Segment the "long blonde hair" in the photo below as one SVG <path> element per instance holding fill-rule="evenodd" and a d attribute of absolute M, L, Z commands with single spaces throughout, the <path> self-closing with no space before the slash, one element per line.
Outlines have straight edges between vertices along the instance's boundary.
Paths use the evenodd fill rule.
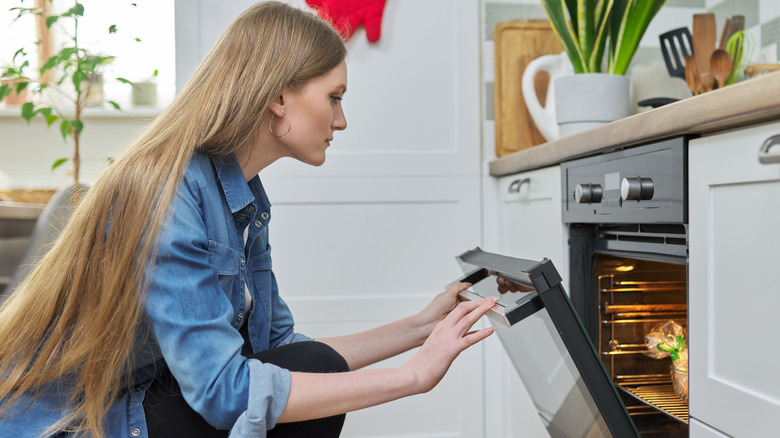
<path fill-rule="evenodd" d="M 67 414 L 43 434 L 65 429 L 83 431 L 97 437 L 103 436 L 103 418 L 132 373 L 135 336 L 142 323 L 145 273 L 155 257 L 155 243 L 189 159 L 196 150 L 212 156 L 226 156 L 253 146 L 260 133 L 270 105 L 286 85 L 298 90 L 313 78 L 328 72 L 343 60 L 347 54 L 341 37 L 325 22 L 309 13 L 275 1 L 255 5 L 235 19 L 172 103 L 122 156 L 115 161 L 90 189 L 56 243 L 0 308 L 0 388 L 1 414 L 6 413 L 22 393 L 35 394 L 46 384 L 65 380 L 70 396 Z"/>

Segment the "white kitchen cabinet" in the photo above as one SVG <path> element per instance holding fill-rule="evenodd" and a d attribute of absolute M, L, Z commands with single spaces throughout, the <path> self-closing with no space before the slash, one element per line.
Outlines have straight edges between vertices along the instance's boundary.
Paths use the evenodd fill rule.
<path fill-rule="evenodd" d="M 690 407 L 692 417 L 729 436 L 738 437 L 776 436 L 780 413 L 780 379 L 776 321 L 780 307 L 778 256 L 780 245 L 780 163 L 761 164 L 758 159 L 759 149 L 769 137 L 780 134 L 780 123 L 774 122 L 691 140 L 689 146 L 689 234 L 690 238 L 689 285 Z M 697 433 L 698 428 L 691 428 L 691 437 L 711 435 Z"/>
<path fill-rule="evenodd" d="M 454 256 L 480 244 L 479 178 L 473 177 L 443 178 L 377 178 L 361 180 L 350 178 L 311 179 L 270 177 L 262 178 L 273 207 L 269 226 L 275 275 L 281 292 L 295 316 L 297 331 L 313 337 L 337 336 L 368 329 L 408 316 L 422 309 L 448 283 L 463 275 Z M 412 438 L 434 437 L 483 438 L 483 345 L 477 345 L 464 352 L 457 358 L 442 382 L 430 392 L 348 414 L 342 436 L 352 438 L 385 437 Z M 413 355 L 414 351 L 375 365 L 379 367 L 401 366 Z"/>
<path fill-rule="evenodd" d="M 515 257 L 538 260 L 546 257 L 552 260 L 564 280 L 564 288 L 568 285 L 568 264 L 563 240 L 565 233 L 561 219 L 561 178 L 559 165 L 499 178 L 494 184 L 485 185 L 495 193 L 484 194 L 486 199 L 494 199 L 498 206 L 498 214 L 487 214 L 485 228 L 487 250 Z M 486 379 L 487 437 L 549 437 L 525 388 L 497 337 L 492 337 L 486 341 Z"/>
<path fill-rule="evenodd" d="M 566 233 L 561 218 L 561 175 L 559 166 L 553 166 L 499 178 L 498 185 L 499 216 L 495 227 L 500 237 L 496 251 L 510 256 L 535 260 L 540 260 L 545 257 L 551 259 L 566 282 L 567 276 L 566 261 L 563 238 Z"/>

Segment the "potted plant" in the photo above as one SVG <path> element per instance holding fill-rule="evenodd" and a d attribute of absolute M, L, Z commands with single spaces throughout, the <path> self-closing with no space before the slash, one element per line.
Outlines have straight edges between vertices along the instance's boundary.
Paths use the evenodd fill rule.
<path fill-rule="evenodd" d="M 549 140 L 594 127 L 627 116 L 629 112 L 629 81 L 624 75 L 650 22 L 668 0 L 541 0 L 552 27 L 562 44 L 565 55 L 548 55 L 535 64 L 529 64 L 523 77 L 523 93 L 536 95 L 526 84 L 528 75 L 531 83 L 537 71 L 547 71 L 555 81 L 549 92 L 547 102 L 555 102 L 543 110 L 538 103 L 538 98 L 526 98 L 531 113 L 538 125 L 549 125 L 551 117 L 561 130 L 560 134 L 549 128 L 545 137 Z M 599 112 L 595 105 L 606 100 L 604 115 Z M 573 76 L 561 74 L 563 64 L 574 72 Z"/>
<path fill-rule="evenodd" d="M 158 75 L 158 70 L 155 69 L 150 77 L 141 81 L 131 82 L 121 78 L 119 80 L 127 83 L 132 86 L 132 104 L 135 106 L 157 106 L 157 84 L 156 79 Z"/>
<path fill-rule="evenodd" d="M 79 21 L 84 17 L 84 6 L 75 0 L 72 7 L 59 14 L 51 12 L 51 0 L 44 0 L 38 4 L 43 7 L 14 7 L 9 9 L 17 14 L 17 19 L 25 15 L 35 15 L 44 20 L 46 29 L 44 39 L 48 39 L 48 33 L 55 25 L 65 28 L 66 42 L 58 52 L 46 57 L 46 61 L 39 67 L 37 77 L 27 75 L 26 69 L 29 65 L 28 54 L 22 49 L 16 52 L 13 59 L 13 65 L 4 69 L 3 76 L 8 82 L 0 85 L 0 99 L 27 89 L 32 96 L 21 108 L 21 115 L 29 124 L 32 119 L 39 115 L 45 119 L 48 127 L 58 122 L 64 142 L 72 142 L 73 152 L 71 157 L 58 159 L 52 164 L 52 170 L 71 160 L 73 167 L 74 187 L 79 187 L 79 170 L 80 164 L 79 151 L 80 137 L 85 126 L 82 117 L 83 109 L 89 103 L 90 85 L 101 77 L 106 67 L 113 61 L 114 57 L 109 55 L 94 53 L 81 45 L 79 39 Z M 107 26 L 109 35 L 116 32 L 116 25 Z M 74 202 L 78 203 L 80 191 L 74 190 Z M 66 105 L 68 109 L 63 108 L 61 104 L 54 103 L 54 96 Z M 116 102 L 108 101 L 113 108 L 121 109 Z M 35 43 L 41 45 L 42 40 Z"/>

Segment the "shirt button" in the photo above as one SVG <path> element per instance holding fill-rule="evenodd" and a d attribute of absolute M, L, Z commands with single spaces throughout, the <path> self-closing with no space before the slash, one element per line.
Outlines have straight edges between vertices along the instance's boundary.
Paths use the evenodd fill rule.
<path fill-rule="evenodd" d="M 259 228 L 262 226 L 262 222 L 258 220 L 259 221 L 255 221 L 255 225 L 258 229 Z"/>
<path fill-rule="evenodd" d="M 238 216 L 238 218 L 243 221 L 247 219 L 247 216 L 243 213 Z"/>
<path fill-rule="evenodd" d="M 267 220 L 269 216 L 270 215 L 266 212 L 263 212 L 261 215 L 262 219 Z"/>
<path fill-rule="evenodd" d="M 247 211 L 251 213 L 252 212 L 254 212 L 254 207 L 251 205 L 247 207 Z"/>
<path fill-rule="evenodd" d="M 140 436 L 141 432 L 140 429 L 136 428 L 135 428 L 131 430 L 131 435 L 135 437 Z"/>
<path fill-rule="evenodd" d="M 241 261 L 241 266 L 245 266 L 245 259 L 242 258 Z"/>
<path fill-rule="evenodd" d="M 242 320 L 243 316 L 243 313 L 239 313 L 238 315 L 238 319 L 239 321 Z"/>

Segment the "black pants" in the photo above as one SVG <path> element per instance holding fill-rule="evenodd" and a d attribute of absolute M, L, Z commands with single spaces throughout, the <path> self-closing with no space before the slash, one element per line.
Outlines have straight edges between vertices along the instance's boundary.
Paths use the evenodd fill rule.
<path fill-rule="evenodd" d="M 143 405 L 150 438 L 226 438 L 229 431 L 216 429 L 205 421 L 202 417 L 187 404 L 182 395 L 178 384 L 168 371 L 155 380 L 147 392 Z M 262 362 L 274 364 L 292 371 L 321 373 L 328 372 L 348 372 L 348 366 L 343 357 L 330 347 L 320 342 L 300 342 L 257 353 L 245 354 L 246 357 L 258 359 Z M 337 416 L 301 422 L 279 424 L 266 435 L 274 438 L 301 437 L 335 438 L 339 436 L 345 419 L 345 413 Z"/>

